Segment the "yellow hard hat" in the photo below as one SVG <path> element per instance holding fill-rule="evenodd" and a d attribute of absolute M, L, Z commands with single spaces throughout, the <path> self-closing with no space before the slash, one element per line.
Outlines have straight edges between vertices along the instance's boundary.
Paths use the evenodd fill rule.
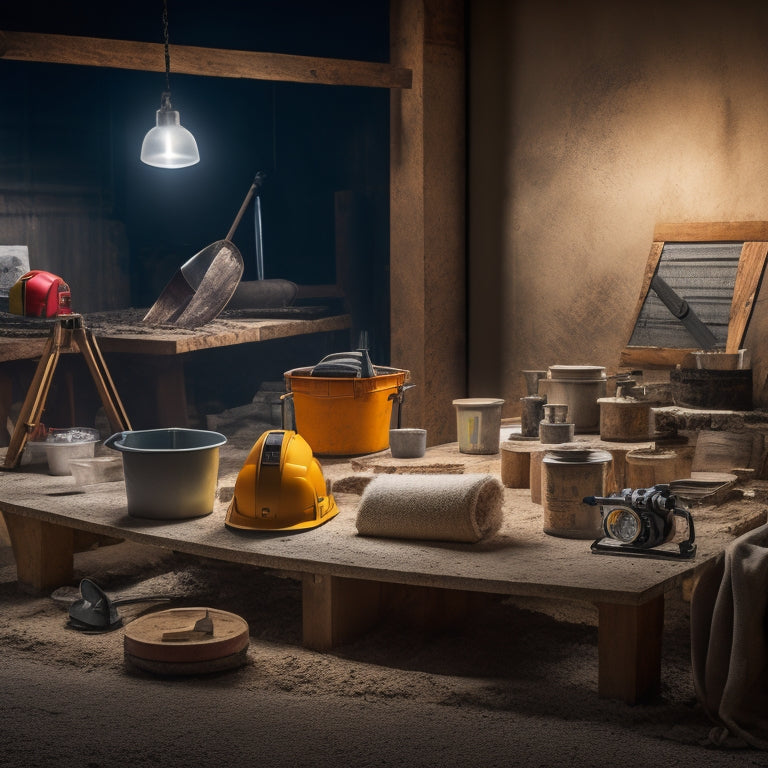
<path fill-rule="evenodd" d="M 237 477 L 233 498 L 227 511 L 225 523 L 228 528 L 273 531 L 297 531 L 316 527 L 334 517 L 339 511 L 334 499 L 327 491 L 321 467 L 305 439 L 292 430 L 270 430 L 263 433 L 255 443 Z"/>

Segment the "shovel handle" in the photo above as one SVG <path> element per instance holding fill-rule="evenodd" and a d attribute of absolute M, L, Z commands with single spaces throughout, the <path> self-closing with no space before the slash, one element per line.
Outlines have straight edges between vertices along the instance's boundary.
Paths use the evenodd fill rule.
<path fill-rule="evenodd" d="M 257 190 L 261 187 L 265 174 L 261 172 L 258 172 L 255 177 L 253 182 L 247 193 L 243 202 L 225 239 L 229 241 L 233 237 L 250 202 Z"/>

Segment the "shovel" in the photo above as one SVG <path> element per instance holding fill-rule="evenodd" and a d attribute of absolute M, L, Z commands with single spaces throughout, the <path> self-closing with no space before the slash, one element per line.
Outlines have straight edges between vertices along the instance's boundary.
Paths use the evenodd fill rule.
<path fill-rule="evenodd" d="M 143 318 L 143 322 L 157 324 L 172 324 L 180 328 L 191 329 L 201 326 L 216 318 L 230 300 L 242 276 L 244 268 L 242 256 L 231 240 L 253 196 L 262 183 L 263 175 L 257 174 L 245 198 L 225 239 L 212 243 L 184 263 L 167 284 L 156 301 Z"/>

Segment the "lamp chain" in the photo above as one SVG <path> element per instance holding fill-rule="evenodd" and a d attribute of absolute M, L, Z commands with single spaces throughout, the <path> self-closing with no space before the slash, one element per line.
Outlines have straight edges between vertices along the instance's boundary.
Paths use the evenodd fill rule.
<path fill-rule="evenodd" d="M 169 79 L 170 67 L 169 38 L 168 23 L 167 0 L 163 0 L 163 32 L 164 40 L 165 62 L 166 91 L 170 91 L 170 83 Z"/>

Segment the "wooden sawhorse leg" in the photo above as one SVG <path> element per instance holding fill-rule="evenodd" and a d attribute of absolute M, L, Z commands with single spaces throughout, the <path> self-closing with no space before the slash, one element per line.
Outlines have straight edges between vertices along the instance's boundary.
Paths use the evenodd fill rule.
<path fill-rule="evenodd" d="M 12 403 L 12 382 L 11 377 L 5 370 L 0 370 L 0 446 L 8 446 L 10 441 L 11 434 L 8 428 L 8 421 Z"/>
<path fill-rule="evenodd" d="M 59 358 L 62 349 L 71 349 L 73 341 L 84 358 L 95 384 L 111 426 L 115 431 L 130 430 L 131 426 L 95 338 L 83 325 L 81 314 L 59 316 L 48 337 L 10 439 L 3 466 L 9 470 L 17 467 L 27 441 L 39 424 Z"/>
<path fill-rule="evenodd" d="M 597 603 L 599 615 L 598 638 L 599 667 L 598 678 L 598 690 L 600 697 L 621 700 L 631 705 L 652 698 L 659 694 L 661 677 L 661 656 L 664 619 L 664 598 L 663 594 L 639 605 Z"/>
<path fill-rule="evenodd" d="M 73 560 L 75 545 L 74 531 L 70 528 L 4 511 L 3 515 L 7 526 L 17 568 L 17 577 L 19 585 L 25 592 L 37 593 L 71 583 L 73 576 Z"/>

